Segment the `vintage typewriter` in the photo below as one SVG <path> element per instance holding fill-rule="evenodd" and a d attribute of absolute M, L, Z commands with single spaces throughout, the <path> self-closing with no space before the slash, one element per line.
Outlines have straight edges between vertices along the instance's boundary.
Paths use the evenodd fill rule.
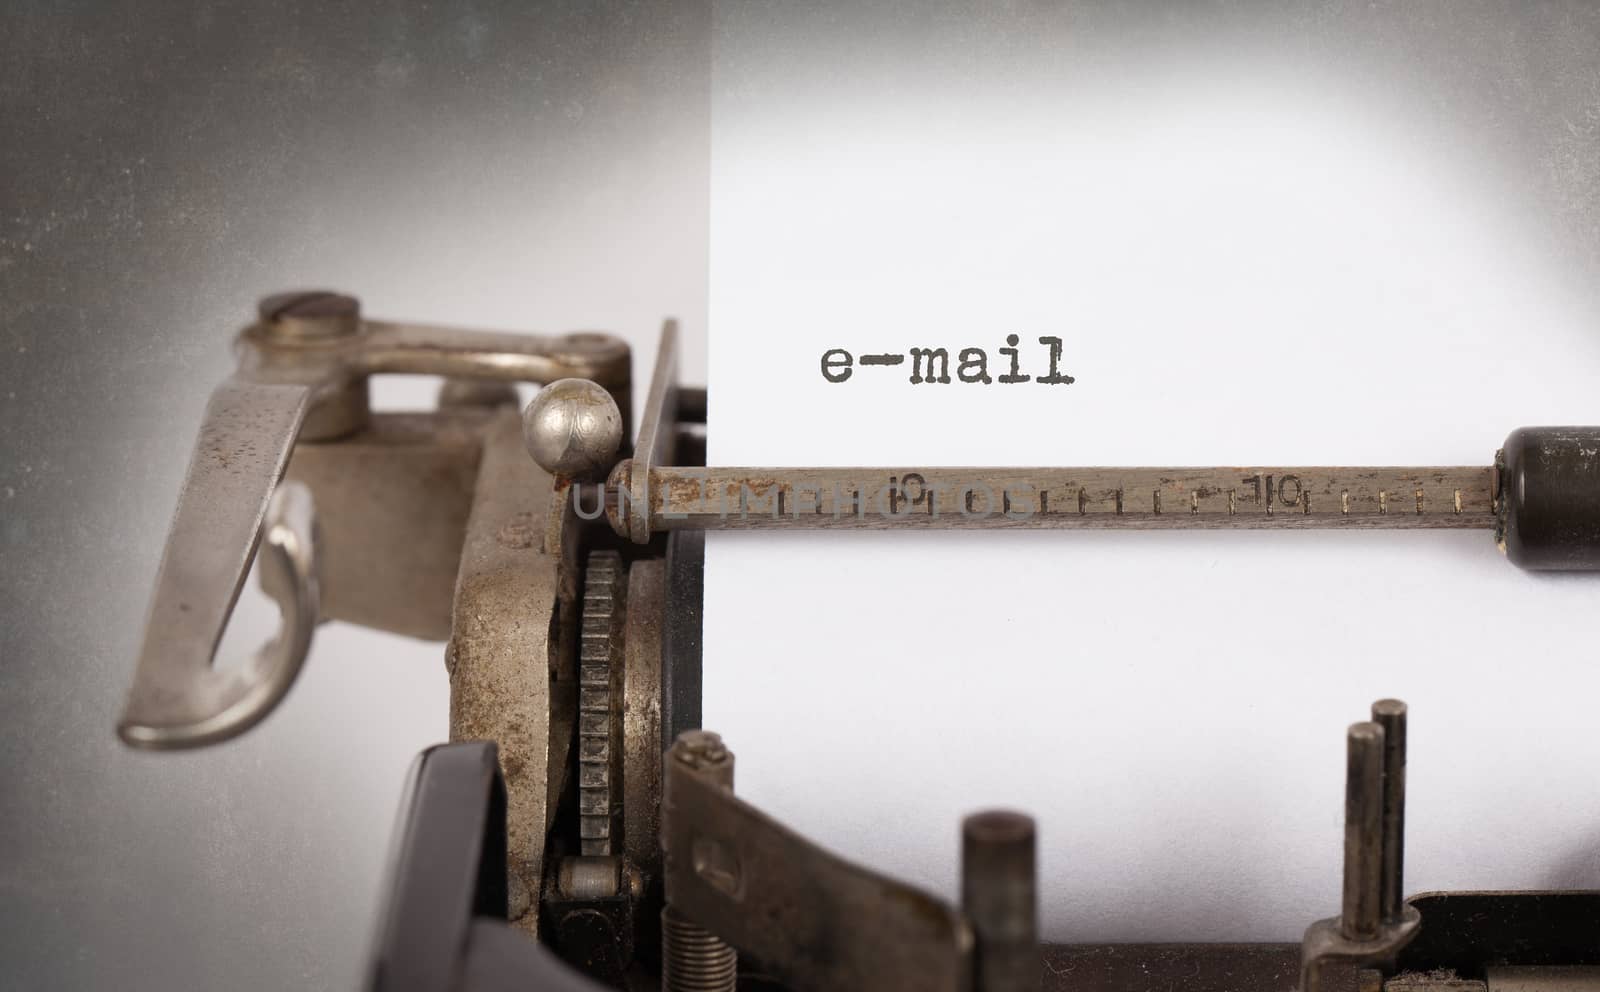
<path fill-rule="evenodd" d="M 131 747 L 197 747 L 244 732 L 279 703 L 308 654 L 317 622 L 330 618 L 448 644 L 451 739 L 417 758 L 404 801 L 368 982 L 373 990 L 603 989 L 981 990 L 1501 990 L 1600 989 L 1600 891 L 1405 893 L 1403 867 L 1407 707 L 1386 699 L 1348 728 L 1342 905 L 1295 944 L 1040 944 L 1032 819 L 1015 811 L 976 812 L 960 825 L 962 892 L 957 905 L 832 855 L 737 797 L 731 745 L 700 725 L 703 532 L 734 527 L 1484 528 L 1521 568 L 1600 569 L 1600 427 L 1515 430 L 1488 466 L 1407 468 L 783 469 L 704 467 L 706 392 L 677 382 L 677 328 L 667 323 L 648 388 L 634 393 L 627 344 L 609 335 L 517 336 L 366 320 L 351 296 L 309 291 L 268 298 L 238 340 L 239 368 L 209 402 L 169 538 L 120 735 Z M 243 664 L 213 667 L 213 655 L 259 546 L 261 584 L 283 611 L 280 633 Z M 368 377 L 395 372 L 444 376 L 436 410 L 394 415 L 369 410 Z M 515 384 L 544 386 L 522 411 Z M 639 435 L 630 440 L 631 411 L 642 404 Z"/>

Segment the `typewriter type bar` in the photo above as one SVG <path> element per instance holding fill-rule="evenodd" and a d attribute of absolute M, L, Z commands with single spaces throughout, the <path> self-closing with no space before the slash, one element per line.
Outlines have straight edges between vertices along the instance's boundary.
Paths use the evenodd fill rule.
<path fill-rule="evenodd" d="M 1464 467 L 1416 468 L 1092 468 L 941 468 L 919 469 L 787 468 L 657 468 L 649 480 L 651 529 L 796 527 L 917 528 L 1256 528 L 1310 526 L 1492 528 L 1496 521 L 1493 469 Z"/>
<path fill-rule="evenodd" d="M 1491 465 L 1424 467 L 749 468 L 653 467 L 642 480 L 633 461 L 619 463 L 602 497 L 613 526 L 621 534 L 682 529 L 826 528 L 889 529 L 1119 528 L 1128 529 L 1420 528 L 1493 530 L 1499 547 L 1520 567 L 1539 570 L 1592 570 L 1600 568 L 1600 428 L 1523 428 L 1512 434 Z M 597 495 L 581 515 L 594 516 L 602 499 Z"/>

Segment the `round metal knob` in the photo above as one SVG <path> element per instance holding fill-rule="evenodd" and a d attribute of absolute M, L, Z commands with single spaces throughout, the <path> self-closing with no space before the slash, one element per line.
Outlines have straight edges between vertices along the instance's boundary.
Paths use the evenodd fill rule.
<path fill-rule="evenodd" d="M 523 414 L 523 433 L 525 446 L 536 463 L 551 474 L 584 481 L 603 475 L 613 464 L 623 436 L 623 424 L 620 411 L 612 396 L 602 387 L 586 379 L 569 378 L 555 381 L 544 387 L 528 405 Z"/>

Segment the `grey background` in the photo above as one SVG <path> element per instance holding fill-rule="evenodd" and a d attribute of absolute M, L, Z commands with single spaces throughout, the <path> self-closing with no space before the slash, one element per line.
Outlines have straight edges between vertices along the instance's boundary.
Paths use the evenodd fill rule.
<path fill-rule="evenodd" d="M 682 4 L 55 2 L 8 3 L 0 20 L 0 690 L 0 986 L 24 988 L 350 988 L 358 978 L 400 780 L 412 753 L 445 732 L 439 649 L 338 628 L 322 630 L 308 671 L 282 711 L 245 739 L 199 755 L 149 756 L 125 753 L 112 735 L 167 521 L 206 393 L 231 367 L 227 343 L 258 295 L 292 285 L 329 285 L 360 293 L 371 313 L 507 328 L 606 327 L 638 341 L 641 370 L 660 317 L 675 313 L 689 328 L 688 377 L 703 368 L 710 87 L 737 107 L 739 66 L 753 59 L 785 59 L 799 88 L 829 70 L 831 46 L 872 46 L 884 68 L 862 86 L 896 85 L 897 79 L 1060 39 L 1068 58 L 1110 57 L 1126 46 L 1263 45 L 1360 78 L 1485 170 L 1484 178 L 1552 231 L 1566 277 L 1592 287 L 1600 264 L 1600 7 L 1587 3 L 1001 3 L 973 38 L 950 38 L 947 4 L 727 4 Z M 230 646 L 259 634 L 271 620 L 246 602 Z M 387 402 L 415 402 L 424 388 L 404 383 L 379 394 Z"/>

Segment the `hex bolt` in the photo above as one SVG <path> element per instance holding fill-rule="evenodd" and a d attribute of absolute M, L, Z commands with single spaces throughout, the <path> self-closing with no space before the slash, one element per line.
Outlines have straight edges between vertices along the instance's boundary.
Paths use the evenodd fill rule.
<path fill-rule="evenodd" d="M 676 910 L 672 903 L 673 893 L 669 887 L 665 894 L 667 904 L 661 914 L 663 951 L 662 992 L 735 992 L 737 981 L 737 954 L 732 947 Z M 680 734 L 667 756 L 667 760 L 680 762 L 709 775 L 716 782 L 731 791 L 733 785 L 734 757 L 716 733 L 691 729 Z"/>
<path fill-rule="evenodd" d="M 1037 992 L 1041 986 L 1042 966 L 1038 941 L 1035 825 L 1032 818 L 1020 813 L 996 810 L 967 816 L 962 825 L 962 909 L 973 929 L 976 940 L 977 988 L 985 992 Z"/>
<path fill-rule="evenodd" d="M 1351 725 L 1347 734 L 1347 764 L 1343 898 L 1340 926 L 1342 936 L 1351 941 L 1371 940 L 1378 936 L 1383 875 L 1383 775 L 1385 731 L 1379 723 L 1363 722 Z"/>
<path fill-rule="evenodd" d="M 294 364 L 297 351 L 315 355 L 346 339 L 354 339 L 364 332 L 357 298 L 327 290 L 288 292 L 262 298 L 258 304 L 258 322 L 245 332 L 259 349 Z M 304 441 L 327 441 L 347 436 L 369 423 L 370 411 L 368 384 L 364 376 L 344 376 L 337 387 L 321 391 L 307 411 L 297 439 Z"/>
<path fill-rule="evenodd" d="M 1395 699 L 1385 699 L 1374 703 L 1371 710 L 1373 721 L 1384 729 L 1381 918 L 1387 924 L 1400 919 L 1404 901 L 1403 882 L 1405 798 L 1406 787 L 1407 708 L 1405 703 Z"/>

